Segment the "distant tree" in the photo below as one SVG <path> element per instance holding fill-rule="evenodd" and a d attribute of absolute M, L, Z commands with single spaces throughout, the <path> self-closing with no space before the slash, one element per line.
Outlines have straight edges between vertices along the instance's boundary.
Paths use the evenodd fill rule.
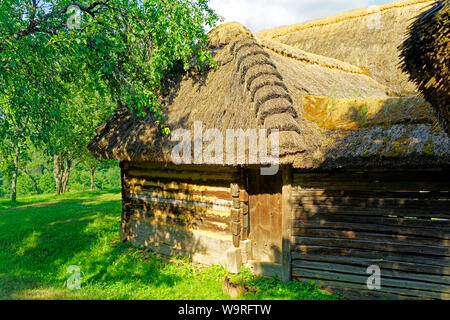
<path fill-rule="evenodd" d="M 108 160 L 100 159 L 98 159 L 93 156 L 86 150 L 84 154 L 80 157 L 80 162 L 86 169 L 89 172 L 90 176 L 90 190 L 93 191 L 95 187 L 95 173 L 99 167 L 107 165 L 110 163 Z"/>
<path fill-rule="evenodd" d="M 11 136 L 7 134 L 4 134 L 4 139 L 0 146 L 0 151 L 2 162 L 3 172 L 10 176 L 11 186 L 11 201 L 15 203 L 17 196 L 17 182 L 19 170 L 19 165 L 20 157 L 26 156 L 26 153 L 20 152 L 26 149 L 22 140 L 17 136 Z M 6 122 L 5 117 L 0 117 L 0 130 L 4 129 L 3 123 Z"/>
<path fill-rule="evenodd" d="M 50 144 L 49 148 L 53 154 L 54 164 L 53 173 L 54 173 L 56 188 L 56 194 L 60 194 L 69 191 L 69 185 L 70 173 L 76 162 L 81 162 L 85 163 L 89 157 L 86 147 L 87 143 L 92 139 L 96 132 L 95 131 L 114 110 L 115 106 L 108 94 L 102 94 L 97 91 L 94 92 L 73 86 L 70 92 L 67 96 L 67 101 L 60 113 L 60 121 L 54 125 L 54 130 L 50 137 Z M 94 161 L 87 161 L 91 163 Z"/>
<path fill-rule="evenodd" d="M 72 148 L 74 135 L 65 135 L 76 127 L 67 120 L 65 108 L 70 105 L 74 88 L 92 94 L 108 95 L 113 102 L 127 105 L 140 116 L 150 112 L 155 116 L 156 122 L 164 132 L 168 133 L 157 97 L 163 78 L 181 62 L 185 70 L 195 63 L 202 69 L 213 65 L 212 57 L 207 49 L 205 27 L 212 27 L 219 18 L 208 6 L 208 0 L 80 0 L 76 2 L 65 0 L 11 0 L 0 2 L 0 122 L 0 141 L 8 141 L 2 148 L 11 165 L 14 185 L 16 180 L 19 161 L 26 139 L 38 147 L 44 148 L 54 156 L 54 173 L 58 193 L 67 191 L 67 186 L 76 148 Z M 85 107 L 79 104 L 80 111 Z"/>
<path fill-rule="evenodd" d="M 19 169 L 32 181 L 34 192 L 39 195 L 42 191 L 40 190 L 38 177 L 36 177 L 35 173 L 42 173 L 46 160 L 45 154 L 40 150 L 35 149 L 32 145 L 30 145 L 28 155 L 26 158 L 22 158 L 19 162 Z"/>

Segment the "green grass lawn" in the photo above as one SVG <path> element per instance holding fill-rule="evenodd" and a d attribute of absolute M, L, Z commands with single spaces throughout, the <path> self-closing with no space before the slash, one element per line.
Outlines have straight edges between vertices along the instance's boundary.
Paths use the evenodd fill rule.
<path fill-rule="evenodd" d="M 52 195 L 33 196 L 20 199 L 14 206 L 8 200 L 0 200 L 0 299 L 229 299 L 222 291 L 223 278 L 228 273 L 220 266 L 205 267 L 190 263 L 184 259 L 177 259 L 171 262 L 152 254 L 146 255 L 142 250 L 134 248 L 129 244 L 118 243 L 121 206 L 120 190 L 77 193 L 71 193 L 57 197 Z M 235 281 L 245 279 L 258 289 L 256 294 L 247 294 L 243 299 L 336 299 L 337 297 L 326 294 L 313 284 L 292 282 L 285 284 L 273 279 L 251 277 L 247 269 L 233 277 Z M 69 290 L 65 284 L 70 275 L 66 272 L 70 265 L 77 265 L 81 271 L 81 290 Z"/>

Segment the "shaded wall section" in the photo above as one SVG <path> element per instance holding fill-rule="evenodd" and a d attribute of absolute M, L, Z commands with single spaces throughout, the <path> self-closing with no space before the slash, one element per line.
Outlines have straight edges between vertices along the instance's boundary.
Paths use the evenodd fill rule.
<path fill-rule="evenodd" d="M 230 214 L 233 203 L 230 188 L 230 183 L 237 180 L 239 176 L 235 169 L 223 167 L 182 166 L 155 164 L 147 162 L 122 162 L 123 180 L 123 195 L 122 240 L 130 240 L 134 245 L 149 247 L 162 254 L 172 256 L 189 256 L 196 262 L 207 264 L 226 262 L 225 252 L 232 246 L 232 240 L 230 226 Z"/>
<path fill-rule="evenodd" d="M 347 298 L 395 298 L 450 299 L 450 172 L 447 168 L 423 171 L 341 171 L 314 173 L 294 172 L 292 193 L 293 213 L 291 245 L 292 249 L 292 275 L 294 279 L 304 281 L 314 280 L 333 292 L 341 293 Z M 367 280 L 371 274 L 367 274 L 367 268 L 373 264 L 381 268 L 381 290 L 367 290 Z"/>

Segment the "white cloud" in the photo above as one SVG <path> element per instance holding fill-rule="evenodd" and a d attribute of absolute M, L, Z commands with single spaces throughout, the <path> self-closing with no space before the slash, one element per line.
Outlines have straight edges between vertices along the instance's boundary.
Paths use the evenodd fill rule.
<path fill-rule="evenodd" d="M 225 22 L 237 21 L 245 25 L 254 32 L 283 25 L 289 25 L 304 21 L 323 17 L 347 10 L 366 7 L 377 4 L 388 2 L 390 0 L 210 0 L 210 6 L 220 15 L 225 18 Z"/>

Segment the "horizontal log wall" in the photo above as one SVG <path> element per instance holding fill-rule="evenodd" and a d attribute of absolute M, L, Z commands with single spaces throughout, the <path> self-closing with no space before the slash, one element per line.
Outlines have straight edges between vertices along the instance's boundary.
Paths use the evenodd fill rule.
<path fill-rule="evenodd" d="M 125 205 L 125 220 L 129 220 L 129 239 L 134 245 L 150 247 L 158 252 L 167 255 L 189 256 L 195 261 L 207 264 L 225 262 L 224 252 L 232 246 L 232 241 L 230 223 L 230 215 L 233 204 L 230 187 L 230 183 L 239 180 L 239 172 L 235 169 L 220 167 L 212 167 L 164 165 L 138 162 L 129 162 L 122 165 L 124 184 L 128 197 L 124 200 Z"/>
<path fill-rule="evenodd" d="M 294 172 L 292 196 L 293 214 L 291 243 L 292 273 L 293 278 L 302 281 L 315 281 L 333 292 L 341 293 L 348 298 L 401 298 L 450 299 L 450 172 L 446 169 L 425 171 L 372 172 L 344 172 L 310 173 Z M 369 276 L 366 269 L 373 264 L 381 268 L 381 290 L 368 290 L 366 283 Z"/>

